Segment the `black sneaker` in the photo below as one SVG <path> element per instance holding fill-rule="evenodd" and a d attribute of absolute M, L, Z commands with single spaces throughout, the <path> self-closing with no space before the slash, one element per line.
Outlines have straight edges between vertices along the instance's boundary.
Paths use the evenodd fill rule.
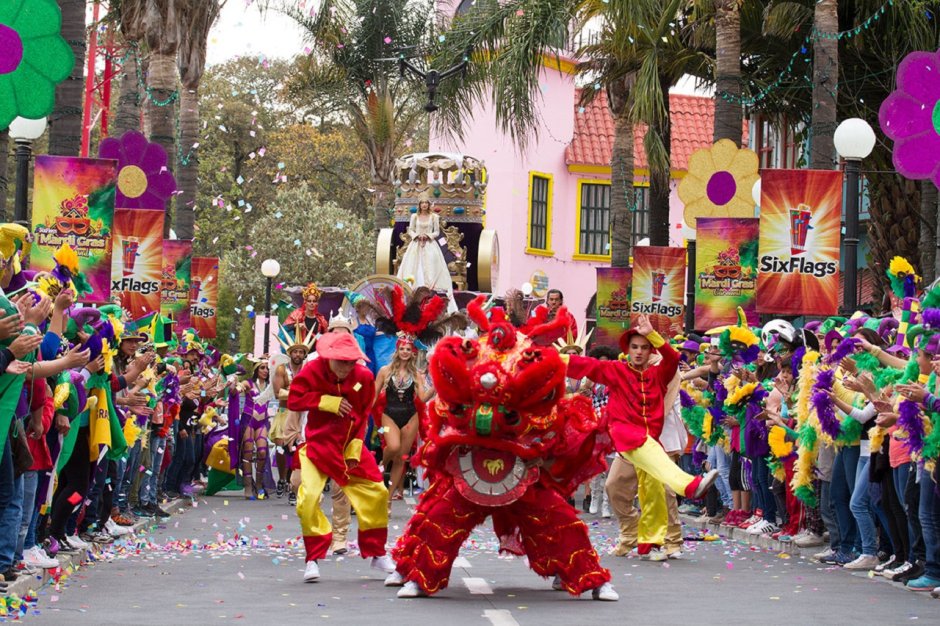
<path fill-rule="evenodd" d="M 150 505 L 140 505 L 133 508 L 132 512 L 137 518 L 144 519 L 152 518 L 153 515 L 150 509 Z"/>
<path fill-rule="evenodd" d="M 288 504 L 291 506 L 296 506 L 297 500 L 297 496 L 292 490 L 289 494 L 288 499 Z"/>
<path fill-rule="evenodd" d="M 925 573 L 925 564 L 921 561 L 916 561 L 910 568 L 903 572 L 899 573 L 892 577 L 893 581 L 905 583 L 910 580 L 918 578 Z"/>
<path fill-rule="evenodd" d="M 587 494 L 589 495 L 586 495 L 582 503 L 582 508 L 584 512 L 589 512 L 592 499 L 592 498 L 591 494 Z"/>
<path fill-rule="evenodd" d="M 148 507 L 148 511 L 151 517 L 157 517 L 163 519 L 167 519 L 171 517 L 171 515 L 155 503 L 151 503 Z"/>
<path fill-rule="evenodd" d="M 278 480 L 276 487 L 276 496 L 279 498 L 283 497 L 287 489 L 287 482 L 284 480 Z"/>

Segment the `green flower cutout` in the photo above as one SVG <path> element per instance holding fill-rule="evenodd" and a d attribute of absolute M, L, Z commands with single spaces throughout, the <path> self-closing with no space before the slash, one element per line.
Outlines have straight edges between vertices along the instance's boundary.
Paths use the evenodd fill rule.
<path fill-rule="evenodd" d="M 0 129 L 7 128 L 12 120 L 18 116 L 31 119 L 39 119 L 47 116 L 53 111 L 55 100 L 55 87 L 70 75 L 74 65 L 74 56 L 69 46 L 61 35 L 61 12 L 55 0 L 3 0 L 0 4 Z"/>

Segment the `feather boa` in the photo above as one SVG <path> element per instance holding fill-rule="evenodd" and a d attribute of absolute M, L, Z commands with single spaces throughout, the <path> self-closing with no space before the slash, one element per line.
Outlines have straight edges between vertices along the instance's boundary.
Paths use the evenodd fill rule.
<path fill-rule="evenodd" d="M 897 438 L 902 442 L 905 449 L 913 456 L 919 458 L 924 448 L 924 439 L 928 427 L 918 405 L 910 400 L 902 400 L 898 407 L 898 419 L 897 423 L 899 431 L 903 431 L 903 435 Z"/>
<path fill-rule="evenodd" d="M 776 459 L 785 459 L 791 456 L 794 451 L 794 443 L 786 440 L 787 430 L 778 425 L 770 427 L 768 435 L 768 442 L 771 453 Z"/>
<path fill-rule="evenodd" d="M 819 358 L 819 353 L 814 351 L 807 351 L 803 357 L 798 380 L 797 412 L 797 430 L 808 420 L 811 408 L 810 403 L 815 372 L 815 365 Z"/>
<path fill-rule="evenodd" d="M 869 432 L 870 449 L 873 452 L 882 450 L 884 439 L 887 433 L 886 429 L 880 426 L 874 426 Z"/>
<path fill-rule="evenodd" d="M 819 422 L 822 432 L 830 438 L 834 439 L 840 434 L 840 422 L 835 413 L 834 403 L 827 393 L 831 391 L 835 380 L 835 371 L 831 369 L 824 369 L 818 373 L 817 380 L 813 388 L 813 393 L 811 401 Z"/>
<path fill-rule="evenodd" d="M 929 432 L 924 438 L 924 443 L 921 455 L 922 459 L 927 463 L 935 463 L 940 455 L 940 414 L 932 413 L 929 417 Z"/>
<path fill-rule="evenodd" d="M 814 476 L 814 467 L 818 454 L 817 445 L 817 432 L 812 422 L 816 421 L 813 415 L 800 429 L 798 439 L 798 455 L 794 470 L 794 474 L 791 485 L 795 496 L 808 506 L 816 506 L 816 498 L 812 484 Z"/>
<path fill-rule="evenodd" d="M 826 363 L 832 365 L 838 364 L 845 358 L 856 351 L 860 343 L 859 340 L 852 338 L 847 338 L 840 343 L 826 358 Z"/>

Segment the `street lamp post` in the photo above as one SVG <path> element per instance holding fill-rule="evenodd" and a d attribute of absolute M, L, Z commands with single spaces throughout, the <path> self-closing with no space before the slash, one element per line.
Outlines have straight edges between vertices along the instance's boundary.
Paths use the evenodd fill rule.
<path fill-rule="evenodd" d="M 45 131 L 47 124 L 45 117 L 37 120 L 16 117 L 9 126 L 9 135 L 14 140 L 16 147 L 15 155 L 17 164 L 14 212 L 14 222 L 27 222 L 28 189 L 29 183 L 29 163 L 32 152 L 32 142 L 40 137 Z"/>
<path fill-rule="evenodd" d="M 270 340 L 270 324 L 271 308 L 272 286 L 273 279 L 279 274 L 280 266 L 276 260 L 272 259 L 266 259 L 261 266 L 261 272 L 266 278 L 265 313 L 265 320 L 263 346 L 263 353 L 268 355 Z"/>
<path fill-rule="evenodd" d="M 876 142 L 876 137 L 872 128 L 865 120 L 858 118 L 850 118 L 840 123 L 834 134 L 834 144 L 838 153 L 845 161 L 845 176 L 846 180 L 844 258 L 845 265 L 843 309 L 846 315 L 852 314 L 858 307 L 857 265 L 858 260 L 860 198 L 860 161 L 870 155 Z"/>
<path fill-rule="evenodd" d="M 695 329 L 695 317 L 694 313 L 695 305 L 695 288 L 697 279 L 696 266 L 696 229 L 684 226 L 682 232 L 687 244 L 687 267 L 685 308 L 685 322 L 686 332 L 691 334 Z"/>

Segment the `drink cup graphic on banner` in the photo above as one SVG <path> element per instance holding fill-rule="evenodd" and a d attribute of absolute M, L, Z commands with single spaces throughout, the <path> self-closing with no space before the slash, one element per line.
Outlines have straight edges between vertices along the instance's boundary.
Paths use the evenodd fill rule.
<path fill-rule="evenodd" d="M 122 248 L 123 276 L 128 277 L 134 275 L 134 270 L 140 244 L 138 238 L 128 238 L 122 239 Z"/>
<path fill-rule="evenodd" d="M 199 297 L 201 282 L 200 280 L 192 279 L 190 289 L 190 294 L 189 298 L 191 303 L 199 303 Z"/>
<path fill-rule="evenodd" d="M 791 230 L 790 228 L 791 240 L 791 255 L 803 254 L 806 250 L 806 243 L 808 232 L 811 228 L 810 223 L 812 216 L 812 209 L 807 205 L 801 202 L 796 209 L 791 208 L 790 212 Z"/>
<path fill-rule="evenodd" d="M 666 273 L 662 270 L 658 270 L 652 273 L 652 302 L 660 302 L 662 298 L 663 289 L 666 284 Z"/>

